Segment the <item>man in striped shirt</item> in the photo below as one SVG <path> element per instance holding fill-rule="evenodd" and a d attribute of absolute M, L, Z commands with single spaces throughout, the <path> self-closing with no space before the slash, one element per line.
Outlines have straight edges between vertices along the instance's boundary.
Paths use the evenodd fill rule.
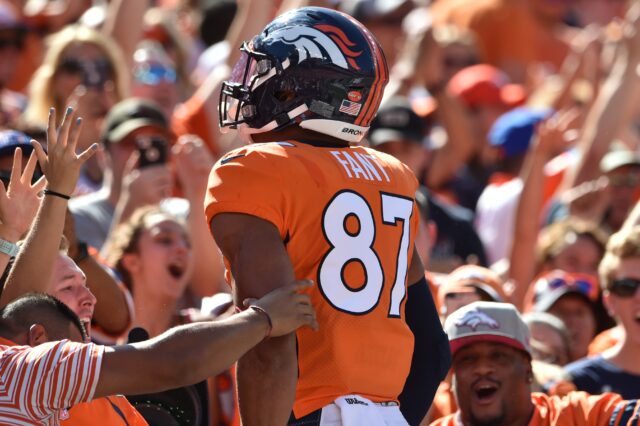
<path fill-rule="evenodd" d="M 78 318 L 66 305 L 49 296 L 33 294 L 16 300 L 0 312 L 0 423 L 9 425 L 40 424 L 54 424 L 67 416 L 66 409 L 77 403 L 92 399 L 98 381 L 104 349 L 98 345 L 77 343 L 85 340 L 86 334 Z"/>
<path fill-rule="evenodd" d="M 278 289 L 258 300 L 246 300 L 247 310 L 222 321 L 196 323 L 174 328 L 151 340 L 134 344 L 110 347 L 85 342 L 86 334 L 78 318 L 67 306 L 48 295 L 32 293 L 13 301 L 0 311 L 0 425 L 56 425 L 67 416 L 67 409 L 76 404 L 115 394 L 137 394 L 157 392 L 197 382 L 221 372 L 246 352 L 265 338 L 285 335 L 304 325 L 318 328 L 308 296 L 297 293 L 313 285 L 308 281 L 300 281 Z"/>

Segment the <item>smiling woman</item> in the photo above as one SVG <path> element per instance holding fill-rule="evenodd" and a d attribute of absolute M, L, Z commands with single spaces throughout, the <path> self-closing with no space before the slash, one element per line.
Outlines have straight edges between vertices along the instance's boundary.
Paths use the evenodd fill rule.
<path fill-rule="evenodd" d="M 134 326 L 144 327 L 151 336 L 156 336 L 173 325 L 178 302 L 185 290 L 193 272 L 193 256 L 188 233 L 184 224 L 176 218 L 155 207 L 146 207 L 137 210 L 128 221 L 118 227 L 113 234 L 107 253 L 107 260 L 118 272 L 124 284 L 129 288 L 133 295 L 135 310 Z"/>

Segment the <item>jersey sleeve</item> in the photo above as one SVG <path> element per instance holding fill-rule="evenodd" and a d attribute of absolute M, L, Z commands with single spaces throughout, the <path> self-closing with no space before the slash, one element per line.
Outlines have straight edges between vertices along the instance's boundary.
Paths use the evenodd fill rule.
<path fill-rule="evenodd" d="M 215 165 L 210 174 L 205 203 L 205 211 L 208 223 L 219 213 L 242 213 L 258 217 L 274 224 L 278 229 L 283 239 L 286 234 L 284 215 L 286 202 L 283 188 L 286 183 L 286 163 L 283 158 L 270 152 L 244 148 L 229 153 Z"/>
<path fill-rule="evenodd" d="M 99 345 L 78 343 L 62 340 L 64 341 L 48 342 L 26 350 L 9 350 L 4 354 L 13 365 L 11 369 L 18 377 L 16 393 L 16 405 L 29 414 L 31 418 L 45 418 L 53 411 L 70 407 L 77 403 L 89 401 L 93 398 L 99 377 L 104 347 Z"/>
<path fill-rule="evenodd" d="M 621 401 L 617 403 L 611 414 L 608 418 L 608 425 L 613 426 L 640 426 L 640 400 L 627 400 L 625 401 Z"/>
<path fill-rule="evenodd" d="M 580 414 L 575 414 L 576 419 L 581 417 L 586 419 L 586 424 L 593 426 L 605 425 L 612 426 L 640 426 L 640 412 L 638 412 L 639 405 L 636 400 L 630 401 L 624 401 L 620 395 L 613 393 L 604 393 L 600 395 L 590 395 L 584 392 L 572 392 L 567 397 L 574 412 L 578 411 Z"/>

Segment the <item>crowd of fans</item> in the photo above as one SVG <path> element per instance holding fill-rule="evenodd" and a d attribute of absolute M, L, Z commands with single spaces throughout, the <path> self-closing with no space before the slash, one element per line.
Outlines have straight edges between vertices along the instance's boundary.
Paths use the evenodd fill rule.
<path fill-rule="evenodd" d="M 422 217 L 417 243 L 431 290 L 452 343 L 463 334 L 456 311 L 469 305 L 510 322 L 510 345 L 527 354 L 521 368 L 531 372 L 531 388 L 547 395 L 572 398 L 576 390 L 596 395 L 611 391 L 626 400 L 640 399 L 640 211 L 640 79 L 640 2 L 631 0 L 95 0 L 38 1 L 0 0 L 0 264 L 3 270 L 0 306 L 45 311 L 52 301 L 38 298 L 14 305 L 31 291 L 51 294 L 77 315 L 90 340 L 107 345 L 127 343 L 129 331 L 142 327 L 152 338 L 180 324 L 233 315 L 222 256 L 210 234 L 203 207 L 210 168 L 221 155 L 247 142 L 234 133 L 219 133 L 217 105 L 220 86 L 239 56 L 236 48 L 284 10 L 310 5 L 334 8 L 358 18 L 379 39 L 387 58 L 391 78 L 381 107 L 365 140 L 368 146 L 396 157 L 409 166 L 421 184 L 416 197 Z M 474 400 L 490 399 L 498 386 L 476 389 L 459 354 L 475 351 L 475 360 L 488 355 L 462 344 L 454 350 L 454 369 L 438 390 L 431 409 L 421 424 L 447 424 L 459 407 L 464 423 L 475 417 Z M 208 425 L 239 425 L 231 372 L 227 370 L 197 389 Z M 59 417 L 65 425 L 112 410 L 114 424 L 126 417 L 131 425 L 146 423 L 122 396 L 75 405 Z M 193 396 L 157 396 L 160 406 L 196 410 Z M 37 335 L 30 336 L 22 344 L 39 343 Z M 3 340 L 9 339 L 6 326 L 1 326 Z"/>

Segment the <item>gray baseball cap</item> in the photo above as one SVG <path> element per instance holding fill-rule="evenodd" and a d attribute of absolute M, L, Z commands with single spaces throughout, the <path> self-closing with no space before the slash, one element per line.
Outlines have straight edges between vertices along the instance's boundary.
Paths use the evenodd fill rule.
<path fill-rule="evenodd" d="M 501 343 L 522 351 L 530 355 L 531 350 L 529 341 L 530 337 L 529 329 L 514 305 L 508 303 L 486 302 L 482 301 L 472 303 L 457 310 L 446 319 L 444 327 L 450 342 L 451 351 L 453 355 L 460 349 L 470 344 L 478 342 L 494 342 Z"/>

